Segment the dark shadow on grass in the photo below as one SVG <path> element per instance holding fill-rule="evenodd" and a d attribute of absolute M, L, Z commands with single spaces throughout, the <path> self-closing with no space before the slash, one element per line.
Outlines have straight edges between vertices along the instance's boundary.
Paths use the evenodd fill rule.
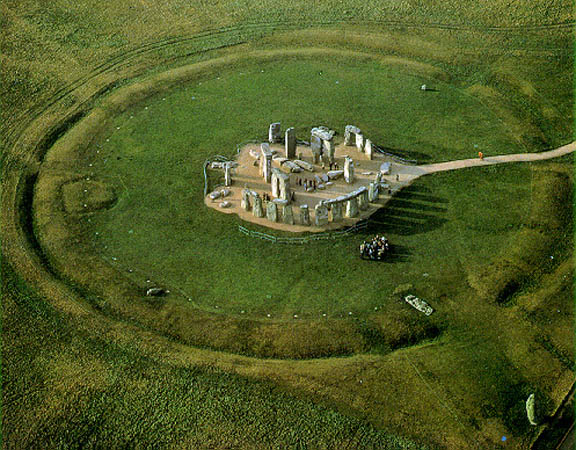
<path fill-rule="evenodd" d="M 414 160 L 418 162 L 416 163 L 421 163 L 423 161 L 431 160 L 431 156 L 425 153 L 424 153 L 402 149 L 398 149 L 390 147 L 379 145 L 379 148 L 383 150 L 384 152 L 392 154 L 404 159 L 409 160 Z"/>
<path fill-rule="evenodd" d="M 401 192 L 389 201 L 386 207 L 375 212 L 370 219 L 370 231 L 377 233 L 389 233 L 401 235 L 412 235 L 424 233 L 437 229 L 448 221 L 442 216 L 447 212 L 446 208 L 434 205 L 440 203 L 447 203 L 448 200 L 435 196 L 428 195 L 424 193 L 417 193 L 408 191 L 400 198 Z M 419 201 L 411 201 L 416 198 Z"/>

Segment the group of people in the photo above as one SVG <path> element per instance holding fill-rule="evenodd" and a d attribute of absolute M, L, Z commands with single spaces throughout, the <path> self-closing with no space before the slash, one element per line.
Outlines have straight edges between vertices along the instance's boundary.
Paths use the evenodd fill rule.
<path fill-rule="evenodd" d="M 317 187 L 317 183 L 315 179 L 309 179 L 297 177 L 296 180 L 296 185 L 298 186 L 302 186 L 306 191 L 308 188 L 312 188 L 315 190 Z"/>
<path fill-rule="evenodd" d="M 371 241 L 367 241 L 363 242 L 360 246 L 360 252 L 361 258 L 365 258 L 373 260 L 378 260 L 383 259 L 385 255 L 390 249 L 389 240 L 382 236 L 376 235 Z"/>

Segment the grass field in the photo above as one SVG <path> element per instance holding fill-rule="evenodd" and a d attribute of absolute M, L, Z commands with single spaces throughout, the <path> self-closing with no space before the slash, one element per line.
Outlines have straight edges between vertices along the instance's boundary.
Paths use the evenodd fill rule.
<path fill-rule="evenodd" d="M 421 178 L 376 215 L 369 233 L 385 233 L 398 247 L 392 262 L 379 264 L 358 261 L 356 248 L 364 234 L 340 241 L 287 248 L 249 239 L 236 231 L 237 220 L 203 207 L 201 164 L 212 153 L 232 154 L 240 140 L 263 137 L 270 120 L 295 125 L 299 133 L 320 122 L 338 129 L 355 122 L 379 143 L 423 163 L 470 157 L 480 150 L 490 154 L 542 151 L 573 139 L 573 10 L 567 1 L 503 2 L 365 2 L 222 2 L 197 4 L 144 1 L 82 3 L 59 0 L 47 4 L 27 1 L 3 3 L 2 129 L 3 448 L 356 448 L 527 449 L 547 425 L 531 428 L 525 420 L 524 400 L 536 391 L 544 418 L 552 416 L 573 383 L 572 156 L 551 162 L 470 169 Z M 437 309 L 433 316 L 424 319 L 391 292 L 405 283 Z M 172 289 L 172 295 L 155 303 L 142 299 L 147 277 Z M 417 89 L 425 82 L 439 90 L 424 94 Z M 84 187 L 91 190 L 85 215 L 82 198 Z"/>

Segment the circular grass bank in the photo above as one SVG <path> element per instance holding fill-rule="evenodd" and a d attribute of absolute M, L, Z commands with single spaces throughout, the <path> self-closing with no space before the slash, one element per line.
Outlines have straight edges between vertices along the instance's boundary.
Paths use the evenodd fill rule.
<path fill-rule="evenodd" d="M 505 147 L 509 152 L 515 149 L 502 124 L 481 104 L 445 82 L 447 75 L 425 65 L 411 66 L 397 60 L 383 60 L 352 52 L 307 50 L 302 52 L 261 52 L 253 57 L 210 61 L 117 91 L 55 145 L 47 156 L 36 191 L 35 208 L 37 234 L 53 266 L 73 283 L 86 289 L 95 306 L 103 311 L 140 321 L 159 331 L 189 343 L 267 356 L 311 357 L 365 351 L 380 341 L 388 349 L 438 335 L 443 318 L 418 321 L 410 308 L 391 295 L 397 285 L 411 283 L 422 296 L 434 295 L 437 283 L 452 284 L 461 262 L 454 258 L 454 238 L 457 234 L 466 258 L 487 257 L 524 216 L 525 203 L 512 216 L 502 215 L 508 204 L 487 194 L 495 181 L 480 175 L 469 180 L 444 176 L 449 182 L 420 183 L 402 193 L 376 219 L 367 234 L 339 241 L 282 247 L 243 236 L 237 231 L 238 219 L 207 209 L 203 204 L 201 166 L 206 157 L 215 153 L 233 154 L 237 143 L 247 138 L 264 137 L 269 122 L 279 120 L 295 126 L 303 139 L 312 125 L 327 124 L 340 131 L 349 122 L 357 124 L 377 143 L 426 162 L 468 156 L 478 149 Z M 397 251 L 387 264 L 359 261 L 357 246 L 370 233 L 386 233 Z M 466 204 L 473 223 L 501 232 L 488 238 L 473 229 L 463 235 L 457 225 Z M 98 182 L 109 201 L 98 210 L 87 207 L 96 203 L 86 182 Z M 83 188 L 75 189 L 77 206 L 60 200 L 61 185 L 81 182 Z M 145 288 L 153 284 L 169 288 L 172 294 L 159 300 L 144 297 Z M 500 183 L 507 195 L 523 196 L 523 185 Z M 491 210 L 478 219 L 475 199 Z M 438 90 L 424 93 L 419 88 L 423 82 Z M 514 176 L 527 178 L 528 171 L 518 168 Z"/>

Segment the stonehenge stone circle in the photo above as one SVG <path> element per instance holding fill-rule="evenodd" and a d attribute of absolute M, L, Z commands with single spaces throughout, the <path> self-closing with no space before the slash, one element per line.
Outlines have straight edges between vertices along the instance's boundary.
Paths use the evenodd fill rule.
<path fill-rule="evenodd" d="M 296 155 L 296 137 L 295 130 L 292 126 L 286 130 L 285 135 L 285 154 L 286 158 L 290 159 L 294 159 Z"/>
<path fill-rule="evenodd" d="M 269 143 L 279 143 L 282 141 L 281 130 L 281 123 L 277 122 L 278 123 L 274 123 L 270 124 L 269 129 Z"/>

